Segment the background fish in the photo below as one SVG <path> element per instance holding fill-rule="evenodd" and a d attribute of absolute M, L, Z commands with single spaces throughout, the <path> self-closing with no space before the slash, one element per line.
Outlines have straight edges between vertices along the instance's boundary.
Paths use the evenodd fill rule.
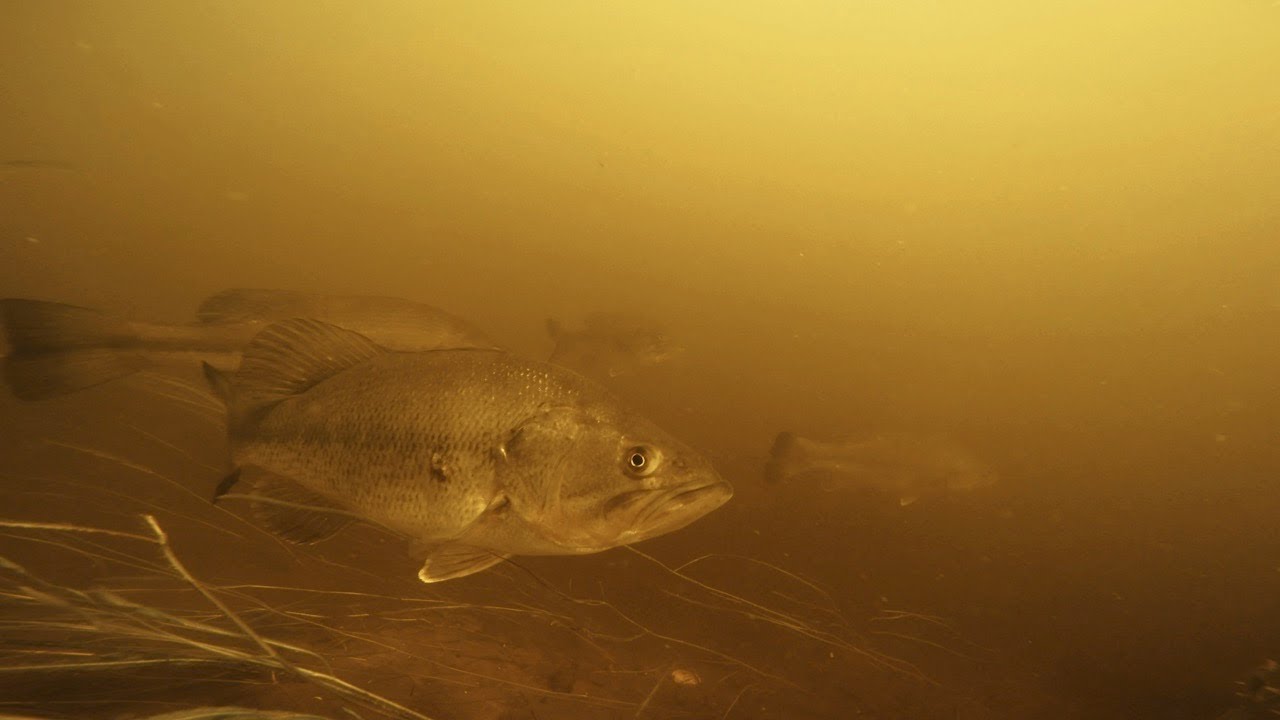
<path fill-rule="evenodd" d="M 10 349 L 4 364 L 4 378 L 16 396 L 25 400 L 41 399 L 79 390 L 147 369 L 168 365 L 207 362 L 221 368 L 235 368 L 242 349 L 256 333 L 274 321 L 297 317 L 311 318 L 358 331 L 388 349 L 403 350 L 494 346 L 483 333 L 465 321 L 435 307 L 397 298 L 366 296 L 335 296 L 266 289 L 228 289 L 209 297 L 198 307 L 196 323 L 172 325 L 131 321 L 77 306 L 29 299 L 0 299 L 0 314 Z"/>
<path fill-rule="evenodd" d="M 547 319 L 547 333 L 556 344 L 548 361 L 592 376 L 614 377 L 664 362 L 683 351 L 681 347 L 674 345 L 654 323 L 638 316 L 625 313 L 593 313 L 585 317 L 582 330 L 569 330 L 555 319 Z"/>
<path fill-rule="evenodd" d="M 356 518 L 370 521 L 411 539 L 415 550 L 427 556 L 419 578 L 432 582 L 474 573 L 513 555 L 590 554 L 678 529 L 727 502 L 733 491 L 705 459 L 643 418 L 624 409 L 600 387 L 577 374 L 501 352 L 469 350 L 391 353 L 361 335 L 313 320 L 289 320 L 271 326 L 252 340 L 233 379 L 206 365 L 209 380 L 228 402 L 234 471 L 218 490 L 223 495 L 246 478 L 255 514 L 273 530 L 297 542 L 325 539 Z"/>
<path fill-rule="evenodd" d="M 1237 695 L 1238 703 L 1236 707 L 1217 716 L 1216 720 L 1263 720 L 1280 717 L 1280 664 L 1273 660 L 1267 660 L 1244 680 Z"/>
<path fill-rule="evenodd" d="M 917 436 L 899 433 L 884 433 L 861 439 L 845 439 L 826 442 L 809 439 L 783 431 L 776 438 L 766 465 L 766 482 L 775 483 L 806 475 L 824 475 L 828 489 L 843 487 L 861 488 L 894 495 L 903 506 L 911 504 L 921 497 L 968 491 L 992 485 L 998 480 L 995 472 L 963 446 L 946 437 L 938 435 Z"/>

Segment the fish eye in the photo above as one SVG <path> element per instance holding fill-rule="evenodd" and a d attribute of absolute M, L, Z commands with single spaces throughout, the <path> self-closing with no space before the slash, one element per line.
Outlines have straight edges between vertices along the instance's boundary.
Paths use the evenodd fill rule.
<path fill-rule="evenodd" d="M 659 457 L 655 449 L 645 446 L 636 446 L 626 451 L 624 455 L 624 465 L 631 474 L 642 477 L 652 474 L 657 469 Z"/>

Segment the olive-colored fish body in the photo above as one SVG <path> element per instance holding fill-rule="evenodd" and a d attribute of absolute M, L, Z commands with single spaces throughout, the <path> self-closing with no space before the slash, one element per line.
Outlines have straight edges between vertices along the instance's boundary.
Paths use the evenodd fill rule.
<path fill-rule="evenodd" d="M 885 433 L 863 438 L 851 438 L 824 442 L 782 432 L 775 440 L 766 468 L 766 481 L 772 483 L 789 480 L 799 476 L 823 476 L 829 489 L 860 488 L 897 497 L 901 505 L 908 505 L 922 497 L 969 491 L 994 484 L 997 478 L 995 473 L 963 446 L 942 435 L 919 436 L 901 433 Z"/>
<path fill-rule="evenodd" d="M 595 377 L 616 377 L 667 361 L 684 350 L 671 343 L 664 333 L 651 322 L 640 317 L 624 313 L 594 313 L 585 317 L 582 330 L 569 330 L 555 320 L 547 320 L 548 334 L 555 344 L 549 362 Z"/>
<path fill-rule="evenodd" d="M 4 364 L 5 379 L 16 396 L 29 401 L 69 393 L 123 377 L 141 370 L 208 363 L 223 369 L 234 369 L 250 339 L 272 322 L 297 317 L 316 319 L 360 332 L 388 349 L 411 351 L 445 348 L 494 347 L 485 335 L 460 319 L 434 307 L 398 298 L 320 295 L 279 290 L 233 289 L 214 294 L 200 305 L 198 323 L 166 324 L 129 321 L 90 309 L 59 303 L 17 298 L 0 300 L 0 313 L 10 350 Z"/>
<path fill-rule="evenodd" d="M 291 320 L 271 326 L 252 341 L 233 380 L 207 368 L 214 386 L 228 399 L 234 463 L 251 479 L 256 514 L 275 530 L 298 542 L 323 539 L 354 518 L 370 521 L 410 538 L 428 556 L 420 577 L 431 582 L 472 573 L 512 555 L 590 554 L 678 529 L 724 503 L 733 492 L 703 458 L 643 418 L 622 408 L 606 391 L 578 374 L 497 351 L 449 350 L 415 353 L 388 352 L 360 335 L 315 321 Z M 221 489 L 232 489 L 234 476 Z"/>

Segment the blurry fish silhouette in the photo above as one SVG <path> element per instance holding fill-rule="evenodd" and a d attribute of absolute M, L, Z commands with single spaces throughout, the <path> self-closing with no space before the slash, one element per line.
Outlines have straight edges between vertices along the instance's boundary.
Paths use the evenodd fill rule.
<path fill-rule="evenodd" d="M 355 519 L 371 521 L 408 538 L 426 558 L 418 577 L 430 583 L 476 573 L 512 555 L 565 555 L 594 553 L 677 530 L 727 502 L 733 490 L 702 457 L 645 419 L 625 409 L 600 386 L 573 372 L 499 351 L 471 350 L 390 353 L 362 335 L 312 320 L 288 320 L 268 327 L 251 341 L 233 378 L 205 365 L 210 384 L 227 401 L 234 471 L 218 488 L 222 497 L 245 476 L 255 515 L 278 534 L 300 543 L 324 540 Z"/>
<path fill-rule="evenodd" d="M 547 332 L 556 345 L 548 361 L 594 377 L 615 377 L 666 361 L 684 351 L 681 347 L 671 344 L 663 332 L 651 322 L 635 315 L 623 313 L 594 313 L 586 316 L 582 330 L 569 330 L 553 319 L 547 319 Z"/>
<path fill-rule="evenodd" d="M 198 367 L 204 361 L 225 369 L 236 367 L 241 351 L 255 334 L 274 321 L 297 317 L 312 318 L 361 332 L 388 349 L 409 351 L 448 348 L 494 347 L 484 334 L 461 319 L 431 306 L 397 298 L 362 296 L 332 296 L 279 290 L 230 289 L 211 296 L 198 307 L 198 322 L 172 325 L 131 321 L 78 306 L 28 299 L 0 299 L 0 316 L 10 348 L 3 367 L 5 380 L 17 398 L 35 400 L 72 392 L 135 373 L 176 363 Z"/>
<path fill-rule="evenodd" d="M 1240 684 L 1241 688 L 1237 695 L 1239 702 L 1236 707 L 1218 716 L 1215 720 L 1260 720 L 1280 718 L 1280 664 L 1273 660 L 1267 660 Z"/>
<path fill-rule="evenodd" d="M 775 483 L 801 476 L 820 476 L 827 490 L 846 488 L 863 489 L 895 496 L 902 506 L 910 505 L 920 498 L 973 490 L 995 484 L 997 475 L 963 446 L 945 437 L 936 435 L 920 436 L 898 433 L 878 434 L 864 439 L 842 439 L 826 442 L 808 439 L 783 431 L 776 438 L 765 470 L 766 482 Z"/>

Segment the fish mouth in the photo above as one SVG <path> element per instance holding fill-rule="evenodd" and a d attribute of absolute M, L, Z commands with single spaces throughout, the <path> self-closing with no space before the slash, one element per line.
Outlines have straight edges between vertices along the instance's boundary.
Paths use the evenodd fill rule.
<path fill-rule="evenodd" d="M 709 481 L 703 480 L 679 486 L 657 496 L 641 511 L 629 533 L 629 542 L 635 542 L 680 529 L 723 505 L 733 496 L 733 489 L 729 483 L 720 479 Z"/>

